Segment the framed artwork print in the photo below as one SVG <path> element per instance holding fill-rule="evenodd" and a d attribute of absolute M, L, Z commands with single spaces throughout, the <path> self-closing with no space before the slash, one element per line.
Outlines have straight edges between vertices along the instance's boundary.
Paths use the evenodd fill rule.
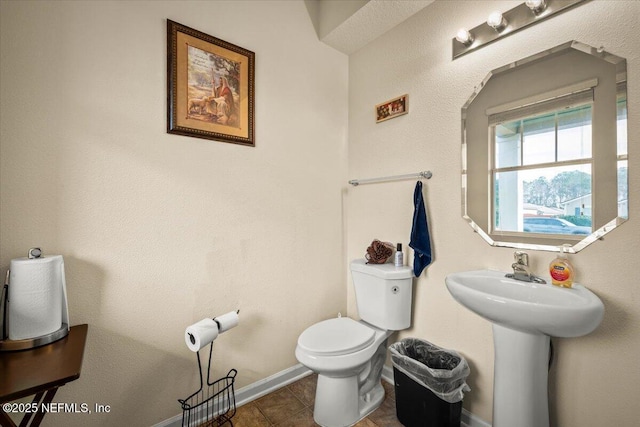
<path fill-rule="evenodd" d="M 171 133 L 250 146 L 255 146 L 254 130 L 255 124 L 254 112 L 255 104 L 255 56 L 253 52 L 167 19 L 167 132 Z"/>
<path fill-rule="evenodd" d="M 375 109 L 376 113 L 376 123 L 382 122 L 408 113 L 408 93 L 399 97 L 390 100 L 380 104 L 376 105 Z"/>

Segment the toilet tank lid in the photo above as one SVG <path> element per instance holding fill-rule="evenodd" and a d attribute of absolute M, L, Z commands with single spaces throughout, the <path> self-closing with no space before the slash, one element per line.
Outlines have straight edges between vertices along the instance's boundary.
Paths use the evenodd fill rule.
<path fill-rule="evenodd" d="M 355 259 L 350 264 L 351 272 L 355 271 L 381 278 L 389 280 L 407 279 L 413 277 L 413 272 L 411 267 L 407 266 L 396 267 L 393 263 L 377 264 L 367 264 L 366 259 Z"/>

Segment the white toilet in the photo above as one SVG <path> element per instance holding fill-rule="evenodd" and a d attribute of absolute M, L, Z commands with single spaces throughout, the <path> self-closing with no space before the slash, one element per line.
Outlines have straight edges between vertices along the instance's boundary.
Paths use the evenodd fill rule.
<path fill-rule="evenodd" d="M 344 316 L 322 321 L 307 328 L 299 337 L 295 354 L 299 362 L 318 374 L 314 412 L 314 421 L 324 427 L 344 427 L 353 425 L 379 407 L 384 398 L 384 390 L 380 382 L 383 365 L 386 359 L 387 339 L 393 332 L 409 328 L 411 323 L 412 284 L 413 272 L 409 266 L 396 267 L 392 264 L 369 264 L 363 259 L 354 261 L 350 264 L 360 322 Z"/>

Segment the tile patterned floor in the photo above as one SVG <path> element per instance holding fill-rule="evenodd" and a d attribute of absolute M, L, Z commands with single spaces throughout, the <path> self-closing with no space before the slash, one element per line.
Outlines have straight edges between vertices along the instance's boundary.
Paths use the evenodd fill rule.
<path fill-rule="evenodd" d="M 236 413 L 232 420 L 234 427 L 313 427 L 317 426 L 313 419 L 313 409 L 317 376 L 313 374 L 265 396 L 238 408 Z M 355 427 L 403 427 L 396 417 L 394 386 L 382 380 L 385 391 L 385 399 L 380 407 L 366 418 L 357 423 Z"/>

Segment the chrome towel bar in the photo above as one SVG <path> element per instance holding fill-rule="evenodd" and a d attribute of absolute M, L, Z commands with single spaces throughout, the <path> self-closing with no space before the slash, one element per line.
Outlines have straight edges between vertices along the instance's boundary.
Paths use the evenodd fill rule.
<path fill-rule="evenodd" d="M 431 171 L 422 171 L 420 172 L 411 174 L 390 176 L 365 179 L 357 179 L 348 181 L 349 184 L 356 186 L 363 184 L 377 183 L 382 182 L 391 181 L 421 178 L 425 179 L 429 179 L 433 176 Z"/>

